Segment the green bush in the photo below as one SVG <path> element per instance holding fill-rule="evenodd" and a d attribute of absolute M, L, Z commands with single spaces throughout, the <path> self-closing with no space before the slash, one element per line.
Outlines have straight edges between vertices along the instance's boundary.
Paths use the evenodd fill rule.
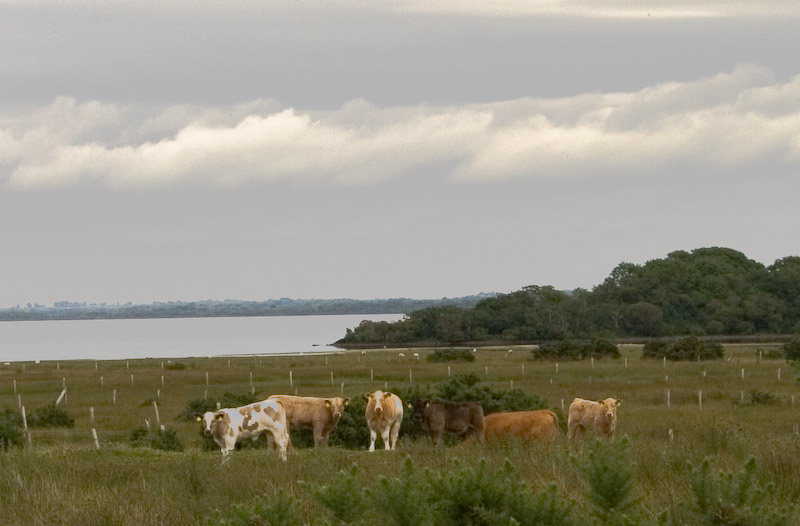
<path fill-rule="evenodd" d="M 182 363 L 178 362 L 176 362 L 168 361 L 166 365 L 165 364 L 164 369 L 169 370 L 177 371 L 184 370 L 186 369 L 186 365 Z"/>
<path fill-rule="evenodd" d="M 738 473 L 729 472 L 711 473 L 710 463 L 707 459 L 698 467 L 690 465 L 689 481 L 695 500 L 692 510 L 698 516 L 694 524 L 712 526 L 788 526 L 793 524 L 792 519 L 793 510 L 791 508 L 773 509 L 767 505 L 762 505 L 766 496 L 773 492 L 773 486 L 759 487 L 755 479 L 756 461 L 753 456 Z"/>
<path fill-rule="evenodd" d="M 426 360 L 430 362 L 475 362 L 475 355 L 470 349 L 437 349 L 432 353 L 427 356 Z"/>
<path fill-rule="evenodd" d="M 533 360 L 580 360 L 590 358 L 620 358 L 620 353 L 616 344 L 609 340 L 600 338 L 595 338 L 590 341 L 566 340 L 560 340 L 545 342 L 541 344 L 536 348 L 531 351 Z"/>
<path fill-rule="evenodd" d="M 22 430 L 20 428 L 22 421 L 20 413 L 11 409 L 5 409 L 0 415 L 0 450 L 4 450 L 13 447 L 21 447 L 24 443 Z"/>
<path fill-rule="evenodd" d="M 74 417 L 70 416 L 66 410 L 58 407 L 54 404 L 37 409 L 28 417 L 28 423 L 30 427 L 74 427 Z"/>
<path fill-rule="evenodd" d="M 790 342 L 785 343 L 783 347 L 784 355 L 787 360 L 791 360 L 793 361 L 800 360 L 800 335 L 795 335 Z"/>
<path fill-rule="evenodd" d="M 440 474 L 427 473 L 428 481 L 428 499 L 436 513 L 435 524 L 459 526 L 466 525 L 482 526 L 499 525 L 511 525 L 534 526 L 538 525 L 565 526 L 574 524 L 571 514 L 572 503 L 558 496 L 554 485 L 534 493 L 527 483 L 522 481 L 512 464 L 507 458 L 502 469 L 492 470 L 487 468 L 486 463 L 482 458 L 475 467 L 466 466 Z"/>
<path fill-rule="evenodd" d="M 366 406 L 367 402 L 365 397 L 362 396 L 351 399 L 340 419 L 337 425 L 332 431 L 329 440 L 329 445 L 342 447 L 350 449 L 364 449 L 368 447 L 369 443 L 369 433 L 365 419 Z M 313 447 L 313 434 L 311 434 L 311 444 Z"/>
<path fill-rule="evenodd" d="M 389 479 L 383 476 L 379 477 L 377 488 L 366 489 L 369 500 L 376 508 L 382 511 L 382 520 L 392 526 L 424 526 L 436 524 L 430 505 L 427 501 L 427 492 L 422 479 L 414 473 L 413 463 L 409 455 L 404 462 L 402 474 L 398 477 Z"/>
<path fill-rule="evenodd" d="M 208 521 L 208 526 L 301 526 L 303 522 L 298 503 L 295 498 L 286 496 L 281 492 L 276 496 L 268 497 L 260 496 L 248 504 L 233 504 L 225 510 L 216 509 Z"/>
<path fill-rule="evenodd" d="M 175 430 L 171 429 L 159 429 L 151 430 L 143 426 L 138 426 L 132 430 L 130 437 L 130 442 L 133 447 L 148 447 L 159 450 L 168 451 L 183 451 L 183 446 Z"/>
<path fill-rule="evenodd" d="M 627 437 L 623 437 L 619 442 L 611 442 L 596 440 L 591 448 L 580 457 L 574 457 L 574 462 L 588 487 L 587 497 L 594 508 L 593 515 L 601 525 L 631 525 L 639 523 L 628 515 L 640 501 L 633 496 L 634 466 L 629 458 Z"/>
<path fill-rule="evenodd" d="M 301 487 L 309 491 L 313 497 L 331 511 L 336 521 L 347 524 L 352 523 L 362 517 L 367 507 L 367 502 L 365 490 L 357 481 L 358 468 L 354 464 L 349 471 L 341 470 L 329 485 L 311 485 L 300 482 Z"/>
<path fill-rule="evenodd" d="M 439 383 L 436 387 L 436 394 L 434 398 L 438 401 L 471 401 L 479 403 L 486 414 L 497 412 L 532 410 L 542 409 L 546 408 L 546 401 L 535 394 L 530 394 L 520 389 L 506 390 L 498 390 L 480 383 L 480 377 L 474 373 L 452 375 L 447 381 Z"/>
<path fill-rule="evenodd" d="M 240 407 L 258 401 L 255 396 L 248 394 L 238 394 L 226 392 L 219 396 L 206 399 L 194 399 L 189 401 L 184 409 L 175 419 L 185 421 L 195 421 L 198 416 L 202 416 L 206 411 L 216 411 L 218 402 L 220 408 L 225 408 Z"/>
<path fill-rule="evenodd" d="M 695 337 L 685 337 L 670 341 L 652 341 L 645 344 L 642 353 L 642 358 L 662 359 L 666 357 L 667 360 L 674 361 L 688 361 L 720 359 L 724 357 L 724 351 L 721 344 L 712 342 L 702 342 Z"/>

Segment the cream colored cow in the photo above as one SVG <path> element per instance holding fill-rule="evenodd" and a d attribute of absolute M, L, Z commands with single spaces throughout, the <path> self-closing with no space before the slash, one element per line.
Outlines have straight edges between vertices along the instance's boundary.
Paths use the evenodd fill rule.
<path fill-rule="evenodd" d="M 365 414 L 370 434 L 370 441 L 369 452 L 375 451 L 376 434 L 380 433 L 386 450 L 394 450 L 396 445 L 404 413 L 402 400 L 395 394 L 378 390 L 366 395 L 368 401 Z"/>
<path fill-rule="evenodd" d="M 600 436 L 608 439 L 613 438 L 617 422 L 617 408 L 622 402 L 613 398 L 608 398 L 601 401 L 592 401 L 579 398 L 575 398 L 569 407 L 568 420 L 568 437 L 569 441 L 577 440 L 588 429 L 594 430 Z"/>

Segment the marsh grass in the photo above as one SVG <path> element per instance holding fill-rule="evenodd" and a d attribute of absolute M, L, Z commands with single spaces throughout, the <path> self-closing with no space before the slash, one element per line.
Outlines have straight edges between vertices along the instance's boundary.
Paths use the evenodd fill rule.
<path fill-rule="evenodd" d="M 472 466 L 482 458 L 488 470 L 501 470 L 508 458 L 519 478 L 536 492 L 552 486 L 559 497 L 573 502 L 574 517 L 589 517 L 594 508 L 587 497 L 585 484 L 572 459 L 586 448 L 591 438 L 571 451 L 563 436 L 553 445 L 523 444 L 513 439 L 480 447 L 430 447 L 426 438 L 401 437 L 396 453 L 376 452 L 335 447 L 319 450 L 297 448 L 285 464 L 269 449 L 241 449 L 223 466 L 218 452 L 204 452 L 197 422 L 179 418 L 190 400 L 221 397 L 226 393 L 251 393 L 250 372 L 257 400 L 277 392 L 313 396 L 340 396 L 355 398 L 378 388 L 432 390 L 450 375 L 475 373 L 484 384 L 498 390 L 519 389 L 541 398 L 563 418 L 562 399 L 566 409 L 573 398 L 620 398 L 618 434 L 628 436 L 627 452 L 633 467 L 638 517 L 651 522 L 664 512 L 673 524 L 691 524 L 692 514 L 682 503 L 692 500 L 688 464 L 699 466 L 708 458 L 710 469 L 738 472 L 752 456 L 755 460 L 754 481 L 772 486 L 760 505 L 775 508 L 800 500 L 800 438 L 793 433 L 800 422 L 800 390 L 796 371 L 783 360 L 758 360 L 756 346 L 726 345 L 726 360 L 663 363 L 640 359 L 641 346 L 623 345 L 620 358 L 557 363 L 532 361 L 527 348 L 479 350 L 473 363 L 430 363 L 425 350 L 375 351 L 316 356 L 230 358 L 208 358 L 182 359 L 185 370 L 161 368 L 162 359 L 107 361 L 26 362 L 0 367 L 0 411 L 18 408 L 13 380 L 28 414 L 54 403 L 66 382 L 68 394 L 62 405 L 74 419 L 74 428 L 31 428 L 32 446 L 0 449 L 0 502 L 4 525 L 97 524 L 203 524 L 216 511 L 281 494 L 295 500 L 305 523 L 331 515 L 298 481 L 324 486 L 355 467 L 356 480 L 365 488 L 378 488 L 380 478 L 402 478 L 405 457 L 413 459 L 415 470 L 445 475 L 459 465 Z M 184 447 L 182 453 L 130 446 L 131 431 L 147 422 L 156 426 L 152 399 L 158 402 L 159 417 Z M 776 404 L 734 404 L 730 401 L 753 390 L 774 395 Z M 89 409 L 93 407 L 101 449 L 94 450 Z M 671 407 L 666 408 L 665 389 L 670 388 Z M 700 389 L 703 393 L 702 410 L 697 402 Z M 293 385 L 289 386 L 289 370 L 293 371 Z"/>

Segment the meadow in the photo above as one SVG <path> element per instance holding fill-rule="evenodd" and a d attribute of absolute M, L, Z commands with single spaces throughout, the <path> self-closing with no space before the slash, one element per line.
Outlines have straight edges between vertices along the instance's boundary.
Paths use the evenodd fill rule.
<path fill-rule="evenodd" d="M 76 418 L 73 428 L 31 428 L 29 445 L 0 452 L 0 507 L 5 525 L 119 525 L 204 524 L 214 511 L 252 502 L 259 497 L 292 496 L 307 524 L 334 519 L 309 488 L 327 485 L 355 467 L 355 481 L 365 488 L 375 487 L 381 477 L 401 477 L 409 457 L 416 472 L 445 473 L 483 460 L 491 473 L 501 470 L 508 458 L 520 480 L 535 490 L 553 485 L 559 500 L 570 504 L 573 518 L 589 517 L 592 505 L 576 462 L 594 442 L 591 438 L 570 450 L 564 432 L 555 445 L 522 444 L 512 440 L 498 444 L 432 448 L 426 440 L 401 436 L 396 452 L 355 450 L 332 447 L 318 450 L 297 448 L 283 464 L 274 452 L 260 448 L 237 451 L 224 466 L 219 451 L 203 451 L 199 423 L 176 420 L 189 401 L 228 393 L 254 393 L 260 398 L 279 393 L 319 396 L 361 397 L 370 390 L 434 384 L 459 373 L 477 373 L 484 383 L 498 389 L 518 388 L 543 398 L 561 416 L 573 397 L 622 399 L 617 434 L 627 437 L 626 454 L 633 466 L 633 496 L 640 499 L 632 513 L 641 520 L 653 522 L 664 513 L 670 524 L 692 524 L 692 493 L 688 479 L 689 467 L 708 459 L 712 470 L 738 472 L 752 456 L 756 462 L 755 486 L 765 489 L 764 505 L 775 510 L 800 500 L 800 387 L 797 370 L 784 360 L 766 357 L 780 345 L 725 345 L 726 359 L 709 362 L 665 362 L 640 359 L 641 345 L 622 345 L 622 359 L 560 362 L 532 362 L 528 347 L 480 348 L 472 363 L 427 363 L 428 349 L 366 350 L 327 355 L 191 358 L 174 360 L 186 366 L 184 370 L 173 370 L 168 359 L 100 361 L 14 362 L 0 366 L 0 411 L 24 405 L 28 414 L 57 400 L 65 385 L 68 390 L 60 405 Z M 153 401 L 157 401 L 159 422 L 176 432 L 185 450 L 171 452 L 131 446 L 131 431 L 141 425 L 158 426 Z M 96 449 L 91 428 L 96 429 L 100 448 Z M 363 521 L 372 524 L 380 517 L 369 515 Z"/>

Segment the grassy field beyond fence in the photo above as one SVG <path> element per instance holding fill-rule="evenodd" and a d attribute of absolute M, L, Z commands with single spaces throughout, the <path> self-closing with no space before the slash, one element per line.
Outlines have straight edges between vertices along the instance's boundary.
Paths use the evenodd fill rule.
<path fill-rule="evenodd" d="M 625 435 L 635 475 L 634 492 L 641 500 L 637 513 L 647 521 L 666 511 L 673 524 L 688 524 L 690 493 L 687 464 L 698 466 L 707 458 L 714 470 L 737 471 L 755 456 L 757 484 L 770 489 L 765 502 L 776 508 L 800 500 L 800 372 L 782 359 L 766 358 L 780 345 L 760 344 L 726 344 L 726 359 L 709 362 L 665 362 L 640 359 L 641 345 L 623 345 L 621 359 L 560 362 L 531 361 L 529 347 L 478 349 L 475 362 L 427 363 L 428 349 L 354 351 L 331 355 L 232 357 L 106 361 L 16 362 L 0 366 L 0 410 L 25 406 L 27 414 L 55 402 L 66 385 L 66 399 L 59 404 L 76 420 L 73 428 L 31 428 L 30 445 L 0 452 L 0 507 L 5 525 L 100 524 L 142 525 L 203 524 L 214 511 L 280 493 L 296 498 L 304 520 L 311 523 L 331 514 L 300 485 L 325 485 L 356 465 L 358 481 L 365 487 L 374 486 L 380 476 L 397 477 L 409 456 L 416 470 L 440 473 L 483 459 L 491 470 L 499 470 L 509 458 L 521 480 L 536 489 L 554 484 L 559 496 L 572 504 L 575 516 L 588 516 L 592 505 L 587 501 L 585 484 L 570 457 L 580 454 L 580 448 L 570 451 L 563 435 L 555 445 L 504 443 L 484 446 L 431 448 L 426 440 L 401 437 L 396 453 L 347 449 L 297 449 L 284 464 L 275 453 L 264 449 L 236 451 L 227 465 L 221 465 L 219 452 L 203 452 L 199 424 L 176 419 L 190 400 L 232 393 L 254 393 L 259 399 L 274 394 L 359 397 L 376 389 L 432 385 L 458 373 L 474 373 L 495 389 L 521 389 L 547 400 L 547 406 L 561 415 L 574 397 L 620 399 L 618 435 Z M 185 450 L 173 453 L 131 446 L 130 435 L 135 427 L 157 424 L 153 401 L 157 401 L 160 423 L 175 431 Z M 101 449 L 96 450 L 91 431 L 94 425 Z"/>

